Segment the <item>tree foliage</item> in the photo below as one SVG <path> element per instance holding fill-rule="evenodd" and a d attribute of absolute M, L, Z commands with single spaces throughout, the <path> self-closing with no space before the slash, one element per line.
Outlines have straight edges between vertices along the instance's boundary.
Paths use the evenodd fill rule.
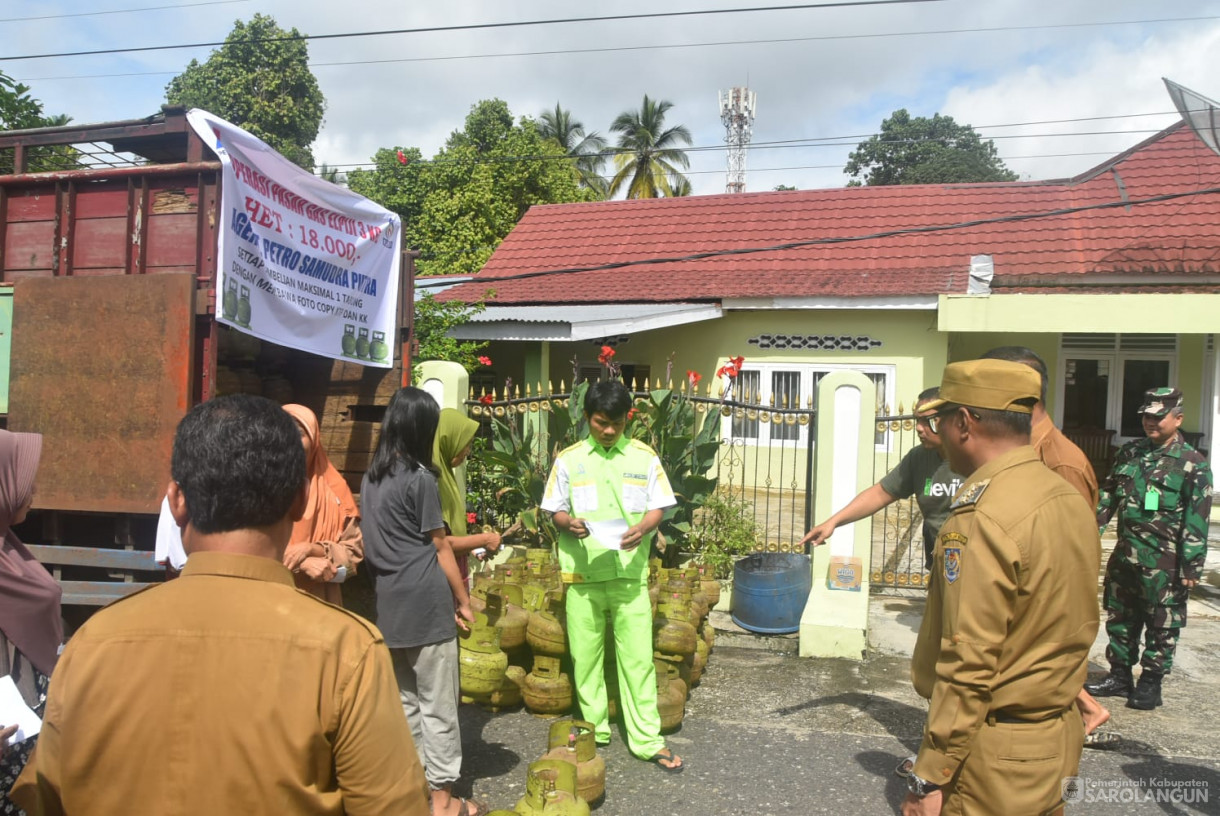
<path fill-rule="evenodd" d="M 462 130 L 454 131 L 434 159 L 424 162 L 417 148 L 384 148 L 376 151 L 373 170 L 351 170 L 347 179 L 349 188 L 398 213 L 403 220 L 406 245 L 422 253 L 416 267 L 421 276 L 440 274 L 473 274 L 479 271 L 510 230 L 533 204 L 597 200 L 597 193 L 580 187 L 577 173 L 557 143 L 541 136 L 533 119 L 524 118 L 515 123 L 506 102 L 494 98 L 473 105 Z"/>
<path fill-rule="evenodd" d="M 881 132 L 860 143 L 850 156 L 843 172 L 852 177 L 848 186 L 1013 181 L 1018 177 L 1004 165 L 993 142 L 984 139 L 969 125 L 958 125 L 951 116 L 911 117 L 907 110 L 899 109 L 881 123 Z"/>
<path fill-rule="evenodd" d="M 0 72 L 0 131 L 19 130 L 66 125 L 72 120 L 64 114 L 45 116 L 43 103 L 30 95 L 31 88 Z M 27 171 L 64 170 L 79 167 L 78 152 L 70 146 L 56 145 L 32 148 L 27 155 Z M 12 150 L 2 150 L 0 154 L 0 175 L 14 172 L 14 158 Z"/>
<path fill-rule="evenodd" d="M 652 100 L 645 94 L 641 109 L 622 112 L 612 123 L 610 130 L 619 134 L 618 146 L 622 152 L 615 156 L 616 172 L 610 182 L 609 193 L 611 197 L 624 190 L 626 198 L 652 198 L 689 193 L 689 185 L 681 170 L 689 168 L 689 158 L 678 144 L 692 145 L 691 134 L 685 126 L 665 127 L 665 116 L 674 104 L 664 100 Z"/>
<path fill-rule="evenodd" d="M 471 305 L 460 301 L 438 301 L 430 292 L 416 294 L 414 317 L 414 335 L 418 346 L 416 360 L 444 360 L 459 363 L 471 372 L 477 369 L 479 352 L 489 345 L 486 341 L 462 341 L 449 336 L 448 332 L 453 328 L 467 322 L 470 317 L 483 311 L 486 307 L 482 301 Z"/>
<path fill-rule="evenodd" d="M 608 182 L 601 174 L 605 164 L 605 156 L 603 152 L 607 146 L 607 141 L 595 131 L 586 133 L 583 123 L 572 118 L 571 112 L 563 109 L 558 102 L 553 111 L 545 111 L 541 114 L 538 125 L 538 131 L 543 138 L 554 140 L 574 162 L 582 186 L 593 190 L 604 197 L 608 190 Z"/>
<path fill-rule="evenodd" d="M 309 67 L 307 42 L 295 28 L 285 32 L 269 15 L 255 14 L 248 24 L 238 20 L 222 46 L 203 63 L 192 60 L 183 73 L 171 80 L 166 89 L 167 101 L 171 104 L 204 109 L 249 131 L 299 166 L 313 171 L 314 159 L 311 147 L 319 132 L 325 108 L 325 99 Z"/>

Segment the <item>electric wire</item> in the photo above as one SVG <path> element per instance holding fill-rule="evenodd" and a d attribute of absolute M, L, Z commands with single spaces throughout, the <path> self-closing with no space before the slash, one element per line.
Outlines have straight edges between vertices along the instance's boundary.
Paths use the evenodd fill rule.
<path fill-rule="evenodd" d="M 302 34 L 263 38 L 247 38 L 244 43 L 263 42 L 312 41 L 408 34 L 433 33 L 559 25 L 566 24 L 705 16 L 837 8 L 939 3 L 945 0 L 839 0 L 835 2 L 809 4 L 698 10 L 548 19 L 382 30 L 377 30 L 315 35 Z M 225 40 L 199 43 L 118 48 L 0 57 L 0 61 L 12 61 L 113 54 L 136 53 L 223 46 Z"/>
<path fill-rule="evenodd" d="M 309 63 L 310 68 L 425 62 L 435 62 L 479 59 L 602 53 L 630 51 L 793 43 L 819 41 L 942 35 L 989 33 L 1095 27 L 1162 24 L 1166 23 L 1216 21 L 1220 16 L 1200 16 L 1196 17 L 1161 18 L 1154 19 L 971 28 L 833 35 L 773 39 L 739 40 L 699 43 L 680 43 L 499 53 L 487 54 L 469 54 Z M 102 74 L 85 74 L 22 78 L 22 82 L 174 75 L 175 71 L 148 71 Z"/>
<path fill-rule="evenodd" d="M 894 229 L 859 235 L 809 239 L 757 247 L 743 247 L 682 255 L 628 260 L 582 267 L 571 267 L 493 276 L 481 279 L 476 275 L 466 283 L 486 283 L 489 288 L 506 281 L 521 280 L 554 275 L 571 275 L 589 272 L 606 271 L 637 266 L 688 262 L 714 258 L 783 251 L 821 245 L 863 242 L 901 236 L 951 231 L 995 224 L 1025 222 L 1076 214 L 1082 212 L 1134 207 L 1180 199 L 1192 196 L 1220 194 L 1220 186 L 1165 194 L 1137 199 L 1121 200 L 1029 213 L 1017 214 L 945 224 Z M 455 285 L 450 279 L 429 284 L 420 278 L 415 287 L 422 289 L 448 287 Z"/>
<path fill-rule="evenodd" d="M 210 6 L 243 3 L 249 2 L 249 0 L 204 0 L 200 2 L 137 8 L 56 14 L 25 17 L 0 18 L 0 23 L 26 22 L 47 20 L 109 15 L 162 10 L 172 10 L 204 6 Z"/>

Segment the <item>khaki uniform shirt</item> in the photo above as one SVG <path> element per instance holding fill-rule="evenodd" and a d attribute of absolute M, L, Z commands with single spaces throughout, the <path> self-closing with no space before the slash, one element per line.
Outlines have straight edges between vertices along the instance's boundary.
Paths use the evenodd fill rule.
<path fill-rule="evenodd" d="M 968 477 L 938 538 L 927 604 L 912 663 L 915 690 L 931 702 L 914 774 L 941 785 L 953 779 L 990 712 L 1032 721 L 1051 717 L 1070 706 L 1085 680 L 1088 651 L 1096 636 L 1099 618 L 1096 585 L 1100 561 L 1100 541 L 1089 507 L 1073 487 L 1043 466 L 1032 447 L 1023 446 L 997 457 Z"/>
<path fill-rule="evenodd" d="M 68 643 L 53 674 L 39 744 L 11 794 L 29 814 L 113 815 L 244 814 L 399 814 L 427 816 L 429 793 L 399 697 L 389 653 L 373 624 L 294 589 L 291 572 L 272 559 L 212 552 L 192 553 L 180 578 L 120 600 L 95 615 Z"/>
<path fill-rule="evenodd" d="M 1081 449 L 1061 432 L 1046 415 L 1031 431 L 1031 443 L 1040 458 L 1046 466 L 1066 480 L 1082 494 L 1091 507 L 1096 507 L 1099 496 L 1099 483 L 1091 464 Z"/>

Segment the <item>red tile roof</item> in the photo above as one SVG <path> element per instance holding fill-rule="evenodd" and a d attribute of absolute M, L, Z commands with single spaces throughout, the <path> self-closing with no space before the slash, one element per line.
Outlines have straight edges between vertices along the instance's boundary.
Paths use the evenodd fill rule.
<path fill-rule="evenodd" d="M 687 260 L 669 260 L 705 252 L 762 248 L 814 239 L 854 238 L 892 231 L 1022 215 L 1220 187 L 1220 159 L 1180 123 L 1079 177 L 1046 182 L 865 187 L 536 206 L 530 209 L 475 279 L 441 295 L 474 300 L 493 286 L 496 304 L 531 304 L 718 300 L 722 298 L 907 296 L 965 292 L 971 255 L 993 255 L 998 291 L 1050 291 L 1073 285 L 1080 275 L 1161 272 L 1214 275 L 1220 268 L 1220 195 L 1195 195 L 1157 203 L 917 233 Z M 600 271 L 514 276 L 650 259 L 661 261 Z"/>

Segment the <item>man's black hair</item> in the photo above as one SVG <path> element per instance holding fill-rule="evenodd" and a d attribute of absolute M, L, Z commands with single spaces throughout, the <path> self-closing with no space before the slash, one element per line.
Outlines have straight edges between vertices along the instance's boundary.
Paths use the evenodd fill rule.
<path fill-rule="evenodd" d="M 439 421 L 439 406 L 431 395 L 419 388 L 408 386 L 399 389 L 392 397 L 384 415 L 378 444 L 368 470 L 368 478 L 373 483 L 377 483 L 390 474 L 397 462 L 401 462 L 409 469 L 420 467 L 434 471 L 432 459 L 433 444 Z"/>
<path fill-rule="evenodd" d="M 1047 397 L 1048 381 L 1048 370 L 1044 361 L 1039 355 L 1029 348 L 1020 346 L 1004 346 L 994 348 L 983 354 L 979 359 L 997 359 L 1024 364 L 1036 370 L 1040 377 L 1040 400 L 1045 407 Z"/>
<path fill-rule="evenodd" d="M 590 386 L 586 394 L 584 404 L 584 411 L 587 417 L 599 412 L 612 420 L 617 420 L 625 416 L 630 410 L 632 406 L 632 395 L 625 385 L 616 380 L 596 382 Z"/>
<path fill-rule="evenodd" d="M 191 524 L 199 533 L 210 534 L 270 526 L 287 516 L 306 481 L 306 460 L 298 428 L 292 417 L 273 401 L 253 394 L 218 397 L 193 407 L 179 423 L 173 446 L 171 472 L 184 496 Z"/>
<path fill-rule="evenodd" d="M 919 394 L 916 401 L 915 406 L 936 398 L 939 396 L 939 386 L 926 389 Z"/>

